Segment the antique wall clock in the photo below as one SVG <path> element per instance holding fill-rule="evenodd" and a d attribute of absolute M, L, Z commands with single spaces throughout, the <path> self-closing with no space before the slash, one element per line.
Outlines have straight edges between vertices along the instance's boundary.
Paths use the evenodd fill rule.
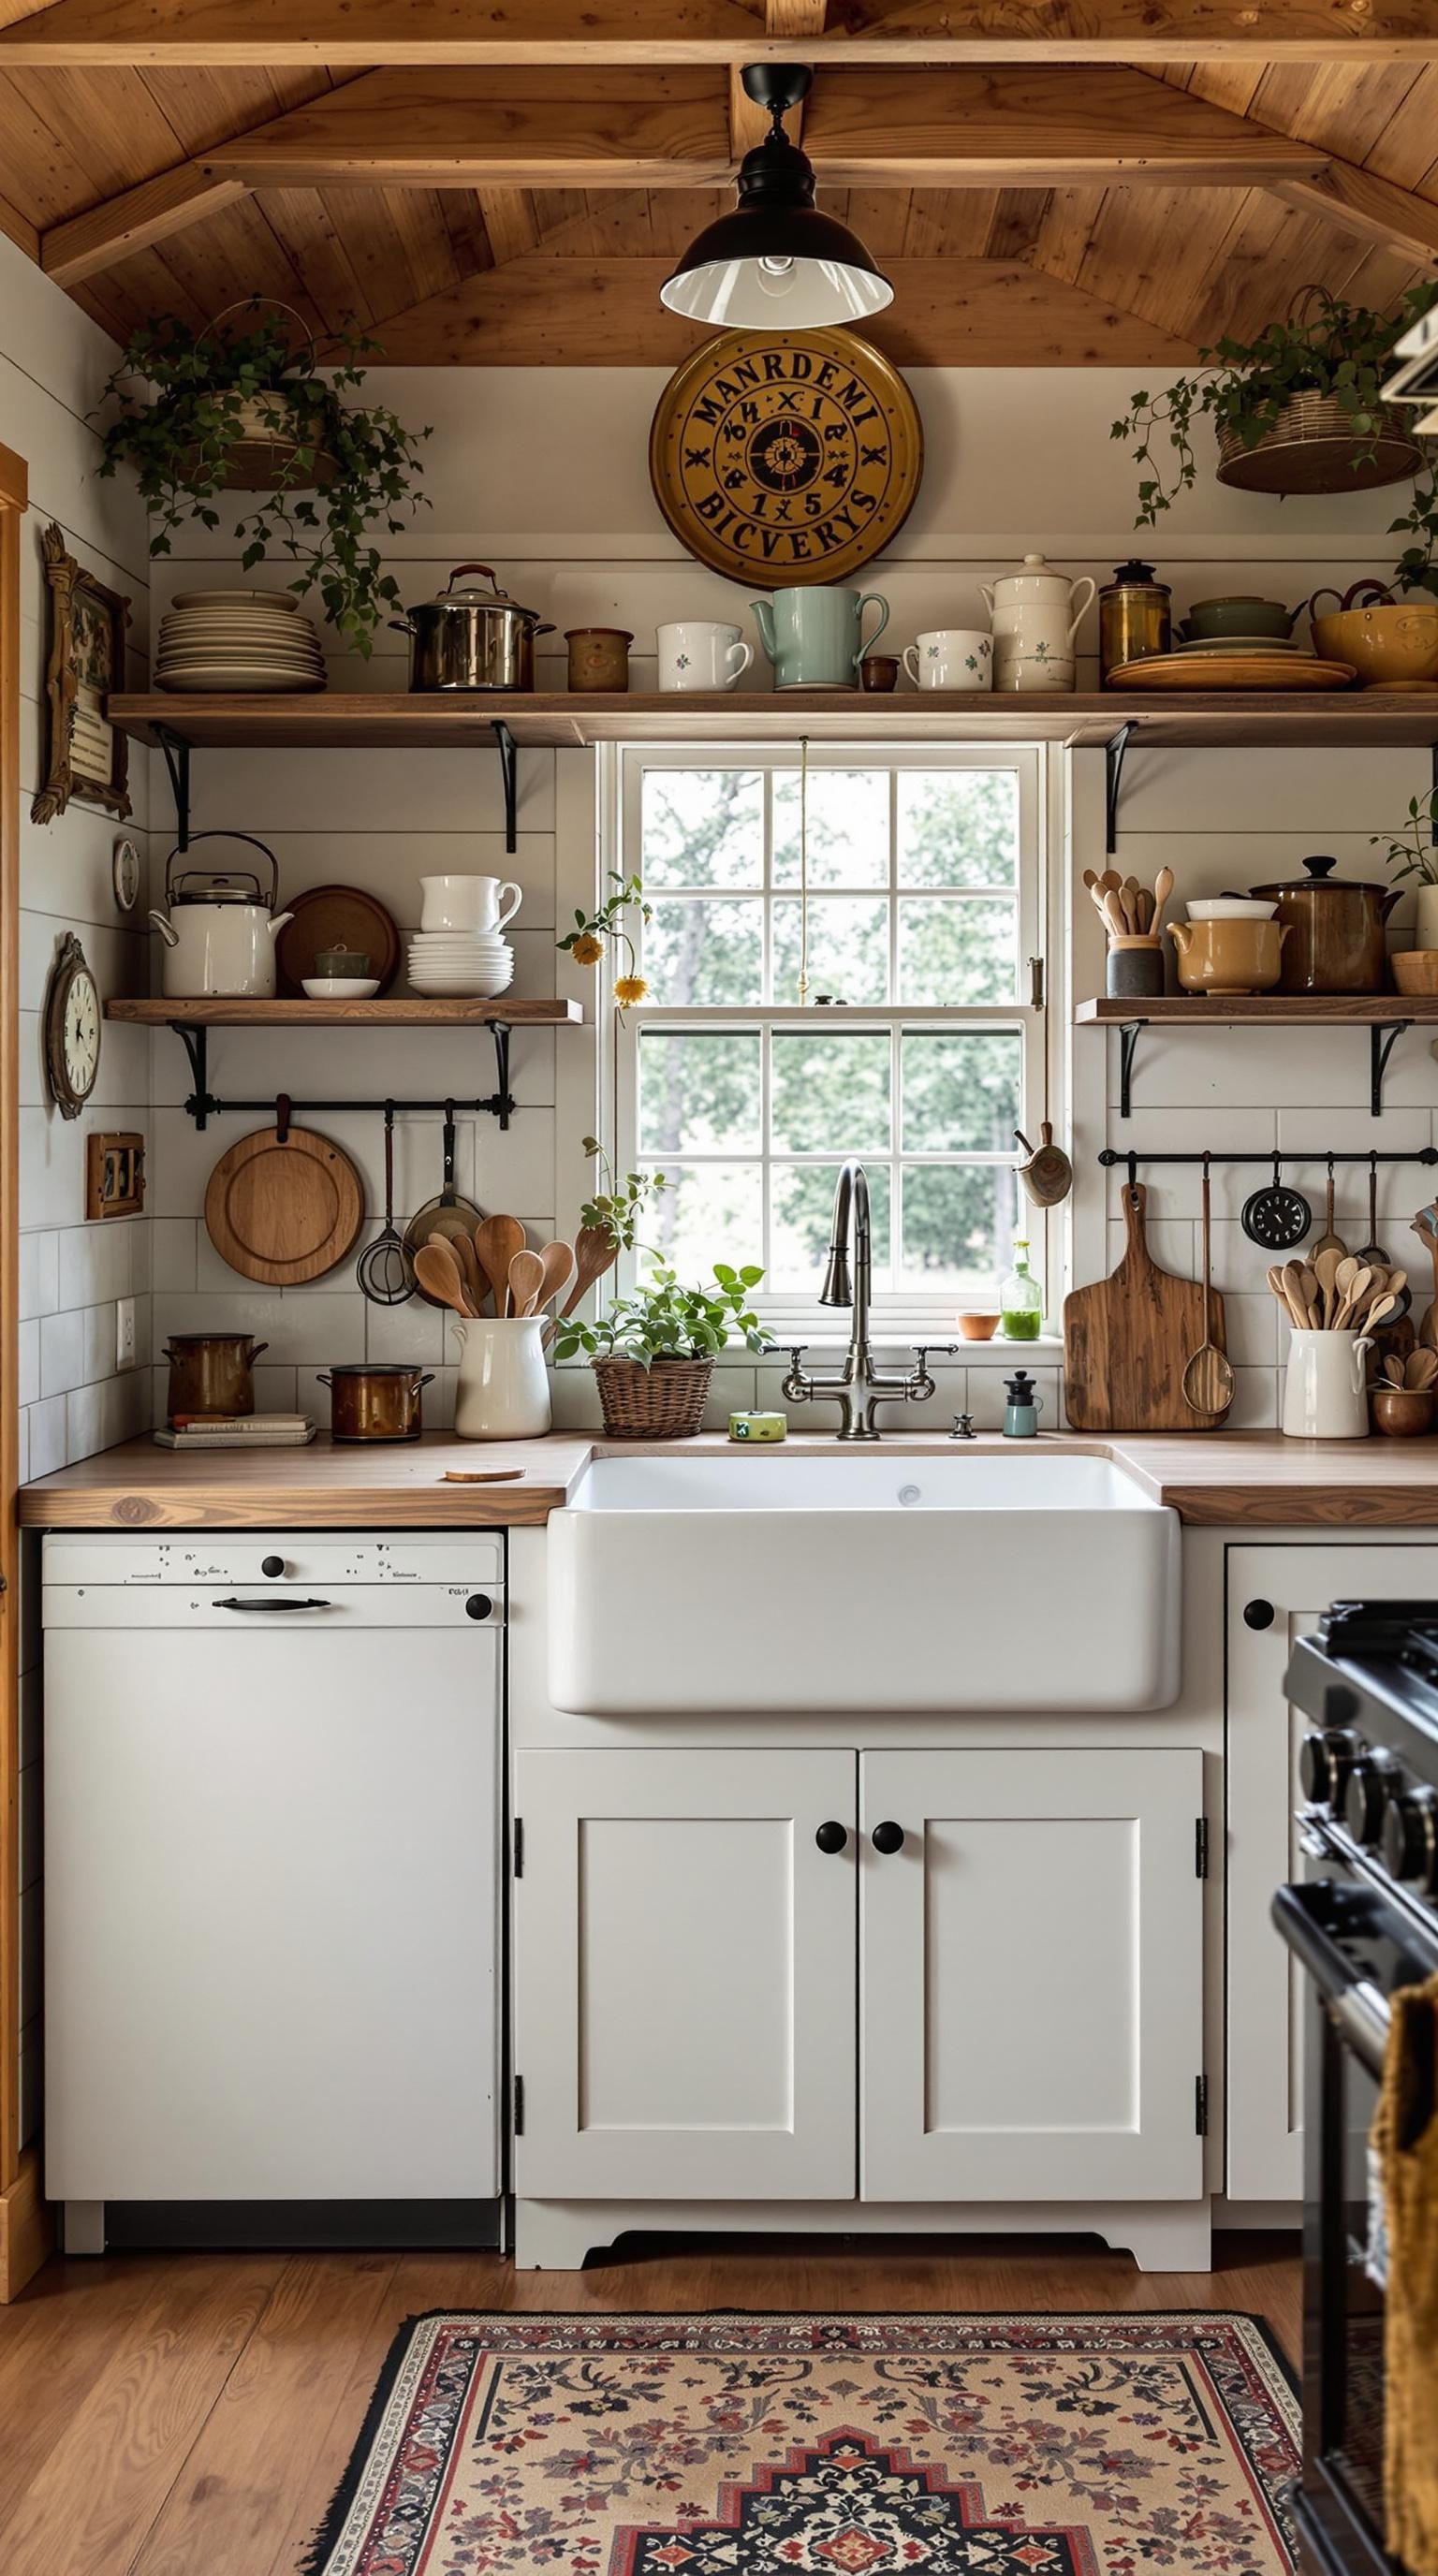
<path fill-rule="evenodd" d="M 65 1119 L 76 1119 L 93 1089 L 98 1073 L 103 1015 L 98 990 L 77 936 L 70 932 L 64 939 L 49 983 L 44 1014 L 44 1043 L 47 1078 L 54 1101 Z"/>
<path fill-rule="evenodd" d="M 917 408 L 903 378 L 879 353 L 848 331 L 820 329 L 794 333 L 745 329 L 711 339 L 676 371 L 660 397 L 650 432 L 650 472 L 660 510 L 689 553 L 733 580 L 763 587 L 842 582 L 889 545 L 913 504 L 923 472 L 923 439 Z"/>

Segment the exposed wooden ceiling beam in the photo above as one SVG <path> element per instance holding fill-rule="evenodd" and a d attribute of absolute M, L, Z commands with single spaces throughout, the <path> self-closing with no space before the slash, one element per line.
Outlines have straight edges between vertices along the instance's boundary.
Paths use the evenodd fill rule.
<path fill-rule="evenodd" d="M 699 187 L 719 184 L 733 171 L 734 141 L 721 71 L 657 67 L 642 84 L 629 69 L 507 69 L 492 73 L 387 68 L 361 77 L 203 155 L 203 167 L 259 187 L 369 183 L 392 187 Z M 1026 66 L 924 72 L 826 70 L 813 89 L 804 140 L 819 176 L 830 185 L 892 188 L 1085 184 L 1099 178 L 1246 185 L 1323 169 L 1327 154 L 1125 67 L 1060 68 Z"/>
<path fill-rule="evenodd" d="M 538 254 L 483 272 L 376 327 L 386 363 L 504 366 L 567 365 L 672 366 L 710 336 L 703 327 L 680 322 L 660 307 L 657 294 L 668 269 L 664 260 L 634 259 L 602 265 L 582 259 Z M 1185 363 L 1194 355 L 1188 345 L 1079 289 L 1056 282 L 1022 262 L 903 258 L 885 262 L 896 289 L 895 305 L 865 326 L 865 334 L 898 362 L 913 367 L 964 364 L 977 366 Z"/>
<path fill-rule="evenodd" d="M 50 228 L 41 236 L 39 256 L 46 273 L 67 289 L 118 264 L 121 260 L 213 215 L 248 194 L 246 182 L 238 176 L 209 173 L 191 160 L 159 173 L 127 191 Z"/>
<path fill-rule="evenodd" d="M 1417 263 L 1438 266 L 1438 206 L 1364 169 L 1342 161 L 1333 161 L 1323 173 L 1286 179 L 1272 188 L 1284 201 L 1321 215 L 1342 229 L 1410 254 Z"/>
<path fill-rule="evenodd" d="M 1360 62 L 1431 57 L 1438 48 L 1438 0 L 1190 0 L 1057 0 L 1040 9 L 1030 0 L 986 0 L 970 25 L 955 0 L 837 0 L 826 33 L 771 34 L 739 0 L 495 0 L 292 0 L 127 0 L 52 0 L 52 5 L 0 33 L 0 60 L 30 64 L 372 65 L 449 63 L 735 61 L 795 52 L 858 63 L 1003 61 L 1168 63 L 1212 59 Z"/>

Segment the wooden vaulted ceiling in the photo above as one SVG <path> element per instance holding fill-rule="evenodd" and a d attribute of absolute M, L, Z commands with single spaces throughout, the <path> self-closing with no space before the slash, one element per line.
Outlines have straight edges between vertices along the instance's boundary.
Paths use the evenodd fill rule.
<path fill-rule="evenodd" d="M 162 311 L 199 325 L 256 290 L 283 299 L 321 331 L 355 314 L 397 364 L 674 364 L 706 335 L 660 308 L 657 286 L 696 230 L 732 201 L 732 170 L 757 128 L 736 69 L 769 53 L 816 66 L 803 131 L 826 207 L 852 221 L 896 283 L 896 302 L 869 333 L 906 365 L 1180 362 L 1223 332 L 1251 333 L 1312 280 L 1381 307 L 1438 268 L 1438 0 L 910 0 L 49 0 L 0 0 L 0 224 L 117 337 Z"/>

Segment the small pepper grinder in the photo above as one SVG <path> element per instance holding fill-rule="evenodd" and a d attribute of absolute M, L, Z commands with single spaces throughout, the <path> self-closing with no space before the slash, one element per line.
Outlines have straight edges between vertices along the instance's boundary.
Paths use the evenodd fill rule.
<path fill-rule="evenodd" d="M 1021 1368 L 1004 1383 L 1007 1400 L 1003 1424 L 1004 1437 L 1027 1438 L 1036 1436 L 1039 1413 L 1042 1409 L 1042 1399 L 1035 1394 L 1035 1381 Z"/>

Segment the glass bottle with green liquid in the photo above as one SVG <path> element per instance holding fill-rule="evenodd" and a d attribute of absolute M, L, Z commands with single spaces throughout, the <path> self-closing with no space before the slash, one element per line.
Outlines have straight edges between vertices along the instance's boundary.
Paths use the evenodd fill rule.
<path fill-rule="evenodd" d="M 1000 1327 L 1003 1338 L 1017 1342 L 1033 1342 L 1040 1337 L 1042 1321 L 1042 1291 L 1028 1264 L 1029 1240 L 1017 1236 L 1014 1240 L 1014 1268 L 1003 1282 L 1000 1292 Z"/>

